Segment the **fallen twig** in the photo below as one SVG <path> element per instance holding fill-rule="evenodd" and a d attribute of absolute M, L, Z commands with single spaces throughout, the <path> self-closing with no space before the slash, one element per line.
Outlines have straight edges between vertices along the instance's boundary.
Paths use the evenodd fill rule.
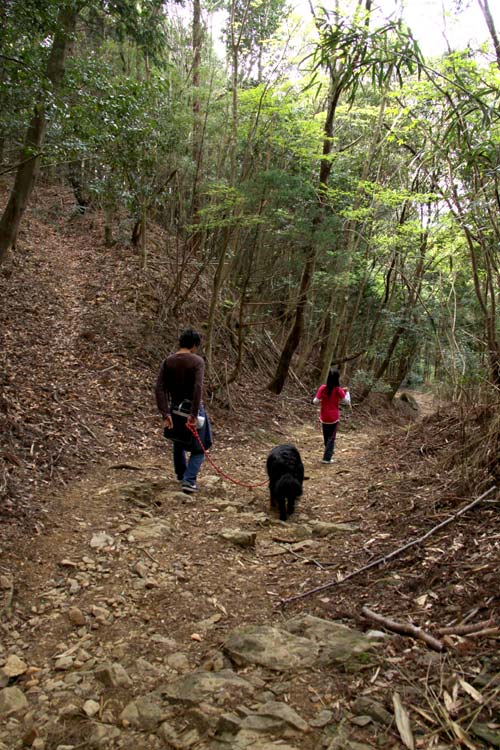
<path fill-rule="evenodd" d="M 306 563 L 310 563 L 315 565 L 321 569 L 324 569 L 323 565 L 315 559 L 304 555 L 300 555 L 290 548 L 283 544 L 278 543 L 279 546 L 285 549 L 287 553 L 291 554 L 293 556 L 297 559 L 304 561 Z"/>
<path fill-rule="evenodd" d="M 420 628 L 409 623 L 401 623 L 385 617 L 374 612 L 366 606 L 362 608 L 362 614 L 367 618 L 381 625 L 386 629 L 404 635 L 409 635 L 424 642 L 436 651 L 440 651 L 444 650 L 444 644 L 433 636 Z"/>
<path fill-rule="evenodd" d="M 440 635 L 454 634 L 455 635 L 465 635 L 477 632 L 495 625 L 493 619 L 488 619 L 473 624 L 465 625 L 458 625 L 439 628 L 436 632 Z"/>
<path fill-rule="evenodd" d="M 299 594 L 286 598 L 280 600 L 279 604 L 281 606 L 336 586 L 357 575 L 387 562 L 411 547 L 421 543 L 437 531 L 447 525 L 460 516 L 478 504 L 496 489 L 496 484 L 479 497 L 436 526 L 432 528 L 425 534 L 417 539 L 410 542 L 390 553 L 389 554 L 377 559 L 345 576 L 339 580 L 334 580 Z"/>
<path fill-rule="evenodd" d="M 480 630 L 478 630 L 468 633 L 467 636 L 469 638 L 473 638 L 488 635 L 495 635 L 500 632 L 500 628 L 497 626 L 491 627 Z"/>
<path fill-rule="evenodd" d="M 147 555 L 152 561 L 158 565 L 160 565 L 159 561 L 145 548 L 141 546 L 139 546 L 138 549 L 139 549 Z"/>
<path fill-rule="evenodd" d="M 163 470 L 164 467 L 156 466 L 143 466 L 127 463 L 117 463 L 119 464 L 114 464 L 107 466 L 108 470 L 114 470 L 123 469 L 136 471 L 159 470 Z"/>

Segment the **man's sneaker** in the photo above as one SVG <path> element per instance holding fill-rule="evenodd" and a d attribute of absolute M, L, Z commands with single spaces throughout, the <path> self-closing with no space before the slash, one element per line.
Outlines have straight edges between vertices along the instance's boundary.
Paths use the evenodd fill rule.
<path fill-rule="evenodd" d="M 182 491 L 186 493 L 193 493 L 198 491 L 196 484 L 187 482 L 186 481 L 182 481 L 181 486 Z"/>
<path fill-rule="evenodd" d="M 334 462 L 332 457 L 332 459 L 326 460 L 328 459 L 322 459 L 321 463 L 326 464 L 332 464 Z"/>

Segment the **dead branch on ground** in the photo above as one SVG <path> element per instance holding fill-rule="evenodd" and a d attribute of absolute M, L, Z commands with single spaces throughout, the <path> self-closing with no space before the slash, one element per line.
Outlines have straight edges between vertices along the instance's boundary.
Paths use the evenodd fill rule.
<path fill-rule="evenodd" d="M 444 527 L 477 505 L 496 489 L 496 484 L 479 497 L 436 526 L 432 528 L 422 536 L 406 544 L 392 552 L 358 569 L 338 580 L 334 580 L 299 594 L 280 600 L 279 605 L 282 606 L 291 602 L 302 599 L 314 594 L 334 587 L 368 570 L 385 563 L 394 558 L 406 550 L 424 541 L 438 530 Z"/>
<path fill-rule="evenodd" d="M 456 625 L 439 628 L 436 632 L 440 635 L 445 635 L 449 634 L 458 635 L 467 635 L 481 631 L 487 628 L 493 627 L 495 625 L 494 621 L 491 617 L 490 619 L 477 622 L 477 623 L 466 625 Z"/>
<path fill-rule="evenodd" d="M 420 628 L 409 623 L 401 623 L 385 617 L 374 612 L 367 607 L 363 607 L 362 612 L 363 616 L 382 626 L 386 629 L 397 633 L 410 636 L 423 641 L 432 648 L 437 651 L 444 651 L 444 644 L 433 636 Z"/>

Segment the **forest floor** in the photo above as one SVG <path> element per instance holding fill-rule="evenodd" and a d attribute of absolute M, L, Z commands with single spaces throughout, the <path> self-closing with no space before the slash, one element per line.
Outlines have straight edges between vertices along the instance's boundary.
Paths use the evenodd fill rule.
<path fill-rule="evenodd" d="M 17 254 L 0 272 L 2 347 L 0 354 L 3 494 L 0 521 L 0 748 L 51 750 L 83 747 L 198 750 L 365 750 L 369 748 L 500 748 L 500 688 L 498 562 L 500 519 L 493 495 L 383 565 L 376 561 L 432 530 L 474 498 L 455 494 L 450 477 L 425 447 L 437 440 L 436 404 L 428 393 L 414 394 L 420 407 L 418 419 L 381 401 L 343 416 L 333 465 L 322 465 L 317 414 L 303 394 L 290 390 L 277 400 L 252 383 L 253 396 L 235 397 L 232 412 L 209 404 L 215 439 L 211 457 L 226 473 L 248 483 L 265 482 L 265 459 L 272 445 L 291 441 L 299 447 L 308 477 L 295 515 L 284 524 L 269 507 L 266 486 L 248 489 L 225 480 L 205 461 L 196 495 L 183 495 L 176 484 L 152 396 L 154 369 L 149 349 L 141 350 L 140 310 L 149 300 L 137 282 L 137 259 L 125 245 L 103 248 L 100 225 L 87 217 L 71 217 L 72 199 L 56 188 L 39 191 L 20 236 Z M 362 612 L 363 607 L 401 623 L 411 623 L 440 641 L 441 646 L 378 626 Z M 343 577 L 375 564 L 342 583 Z"/>

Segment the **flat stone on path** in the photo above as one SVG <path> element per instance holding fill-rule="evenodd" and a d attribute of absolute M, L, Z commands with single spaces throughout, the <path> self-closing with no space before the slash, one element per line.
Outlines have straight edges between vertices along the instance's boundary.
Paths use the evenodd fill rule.
<path fill-rule="evenodd" d="M 344 532 L 352 532 L 359 531 L 359 526 L 347 523 L 337 523 L 318 520 L 312 520 L 307 523 L 310 528 L 314 537 L 324 537 L 335 533 Z"/>
<path fill-rule="evenodd" d="M 128 674 L 122 665 L 118 663 L 105 663 L 100 665 L 94 670 L 94 674 L 97 680 L 107 687 L 128 687 L 132 685 L 132 681 Z"/>
<path fill-rule="evenodd" d="M 4 665 L 2 670 L 4 674 L 8 677 L 15 677 L 19 676 L 23 674 L 27 671 L 27 664 L 15 654 L 11 654 L 7 659 Z"/>
<path fill-rule="evenodd" d="M 236 735 L 231 737 L 230 744 L 224 741 L 220 742 L 216 740 L 210 745 L 211 750 L 242 750 L 298 750 L 297 747 L 286 743 L 282 740 L 274 741 L 266 737 L 255 731 L 243 729 Z"/>
<path fill-rule="evenodd" d="M 118 499 L 141 505 L 151 504 L 151 502 L 161 494 L 169 490 L 170 486 L 167 480 L 156 480 L 139 479 L 129 481 L 113 487 L 108 488 Z"/>
<path fill-rule="evenodd" d="M 5 718 L 11 715 L 27 710 L 28 706 L 28 702 L 23 692 L 18 687 L 6 687 L 0 691 L 0 717 Z"/>
<path fill-rule="evenodd" d="M 145 519 L 131 529 L 129 535 L 129 541 L 146 541 L 154 539 L 162 539 L 171 535 L 171 528 L 169 524 L 164 521 L 160 521 L 153 519 Z"/>
<path fill-rule="evenodd" d="M 310 538 L 312 533 L 311 528 L 309 524 L 292 524 L 282 528 L 279 527 L 271 532 L 271 538 L 275 541 L 285 543 L 291 543 L 305 540 Z"/>
<path fill-rule="evenodd" d="M 151 694 L 149 695 L 139 696 L 129 703 L 123 710 L 120 715 L 120 719 L 124 725 L 131 725 L 147 731 L 154 731 L 163 720 L 165 719 L 166 715 L 157 696 Z"/>
<path fill-rule="evenodd" d="M 264 625 L 237 628 L 230 633 L 224 645 L 224 652 L 239 665 L 256 664 L 278 671 L 289 671 L 311 666 L 317 658 L 319 653 L 319 646 L 310 640 L 271 626 Z"/>
<path fill-rule="evenodd" d="M 326 620 L 309 615 L 300 615 L 289 620 L 285 623 L 284 628 L 292 634 L 306 638 L 319 644 L 320 652 L 318 663 L 324 666 L 335 664 L 344 664 L 358 661 L 360 656 L 373 650 L 373 643 L 361 632 L 354 630 L 343 624 Z"/>
<path fill-rule="evenodd" d="M 223 529 L 220 533 L 221 538 L 231 543 L 241 547 L 255 547 L 256 533 L 239 529 Z"/>
<path fill-rule="evenodd" d="M 92 548 L 101 549 L 114 543 L 113 537 L 108 534 L 104 531 L 100 531 L 93 534 L 90 541 L 90 545 Z"/>
<path fill-rule="evenodd" d="M 254 688 L 249 682 L 231 670 L 223 670 L 219 672 L 208 672 L 204 671 L 194 672 L 183 676 L 167 685 L 162 692 L 169 700 L 192 703 L 197 703 L 215 698 L 219 698 L 225 693 L 231 693 L 240 691 L 253 692 Z"/>
<path fill-rule="evenodd" d="M 305 732 L 309 731 L 309 727 L 306 721 L 290 706 L 283 702 L 277 701 L 269 701 L 259 707 L 256 713 L 260 716 L 270 717 L 281 720 L 283 723 L 287 724 L 300 731 Z"/>

